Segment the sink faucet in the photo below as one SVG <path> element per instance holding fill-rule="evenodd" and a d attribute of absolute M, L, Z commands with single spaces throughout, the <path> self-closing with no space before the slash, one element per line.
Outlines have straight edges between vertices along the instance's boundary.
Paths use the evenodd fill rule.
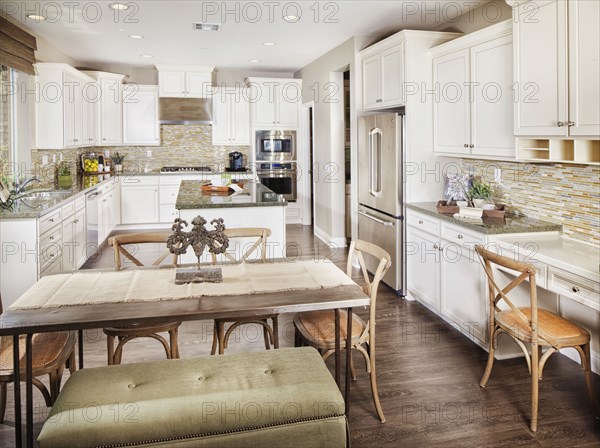
<path fill-rule="evenodd" d="M 14 194 L 19 194 L 25 191 L 26 186 L 33 182 L 42 182 L 35 176 L 31 178 L 22 182 L 23 183 L 15 182 L 14 189 Z"/>

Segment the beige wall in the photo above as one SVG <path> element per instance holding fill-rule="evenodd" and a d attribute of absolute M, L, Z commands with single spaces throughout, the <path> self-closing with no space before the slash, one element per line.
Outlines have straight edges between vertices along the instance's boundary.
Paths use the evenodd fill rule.
<path fill-rule="evenodd" d="M 455 19 L 450 20 L 453 23 L 445 23 L 433 29 L 436 31 L 459 32 L 468 34 L 495 24 L 512 18 L 512 10 L 508 5 L 505 0 L 492 0 Z"/>

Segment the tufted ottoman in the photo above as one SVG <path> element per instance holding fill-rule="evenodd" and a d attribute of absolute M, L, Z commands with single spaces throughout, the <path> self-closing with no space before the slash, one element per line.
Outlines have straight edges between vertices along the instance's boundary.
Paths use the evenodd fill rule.
<path fill-rule="evenodd" d="M 78 371 L 70 377 L 52 408 L 37 440 L 39 448 L 161 446 L 197 447 L 346 447 L 346 422 L 343 398 L 317 350 L 305 347 L 188 359 L 180 359 L 92 368 Z"/>

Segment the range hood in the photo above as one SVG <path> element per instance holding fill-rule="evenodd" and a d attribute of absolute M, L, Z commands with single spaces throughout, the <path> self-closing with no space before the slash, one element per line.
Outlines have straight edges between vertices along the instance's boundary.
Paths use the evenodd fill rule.
<path fill-rule="evenodd" d="M 159 120 L 160 124 L 167 125 L 212 125 L 212 99 L 208 98 L 171 98 L 163 97 L 159 99 Z"/>

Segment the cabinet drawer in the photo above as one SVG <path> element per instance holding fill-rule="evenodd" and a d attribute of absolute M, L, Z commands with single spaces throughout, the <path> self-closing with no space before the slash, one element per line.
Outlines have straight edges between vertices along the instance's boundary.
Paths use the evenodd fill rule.
<path fill-rule="evenodd" d="M 160 204 L 175 204 L 179 190 L 179 186 L 161 186 L 159 192 Z"/>
<path fill-rule="evenodd" d="M 124 175 L 126 176 L 121 177 L 121 185 L 126 188 L 128 186 L 153 186 L 158 185 L 158 176 L 130 176 Z"/>
<path fill-rule="evenodd" d="M 548 266 L 548 289 L 559 294 L 590 305 L 598 309 L 600 302 L 600 284 L 587 279 L 551 266 Z"/>
<path fill-rule="evenodd" d="M 299 219 L 301 218 L 301 212 L 300 208 L 296 207 L 291 207 L 293 206 L 289 205 L 286 207 L 286 218 L 290 218 Z"/>
<path fill-rule="evenodd" d="M 80 196 L 79 198 L 75 199 L 74 203 L 74 207 L 76 211 L 81 209 L 85 207 L 86 201 L 85 196 Z"/>
<path fill-rule="evenodd" d="M 464 227 L 446 223 L 441 223 L 441 238 L 460 245 L 465 245 L 472 249 L 478 244 L 483 244 L 484 240 L 484 236 L 483 234 L 466 229 Z"/>
<path fill-rule="evenodd" d="M 62 219 L 61 208 L 51 212 L 44 216 L 39 219 L 39 234 L 42 235 L 53 227 L 61 223 Z"/>
<path fill-rule="evenodd" d="M 39 257 L 40 271 L 43 271 L 47 269 L 48 265 L 58 263 L 62 254 L 62 226 L 56 226 L 41 237 L 39 243 Z"/>
<path fill-rule="evenodd" d="M 75 213 L 75 203 L 74 201 L 70 201 L 61 207 L 61 211 L 62 217 L 63 219 Z"/>
<path fill-rule="evenodd" d="M 440 221 L 432 217 L 409 210 L 407 214 L 407 224 L 425 231 L 435 234 L 436 236 L 439 235 Z"/>
<path fill-rule="evenodd" d="M 58 255 L 57 257 L 53 258 L 51 262 L 46 264 L 41 271 L 40 276 L 41 277 L 52 274 L 61 272 L 62 270 L 62 266 L 61 259 Z"/>
<path fill-rule="evenodd" d="M 175 209 L 174 205 L 170 204 L 163 204 L 159 206 L 160 220 L 161 223 L 173 223 L 175 219 L 179 218 L 179 211 Z"/>
<path fill-rule="evenodd" d="M 531 256 L 531 258 L 528 253 L 521 253 L 519 254 L 511 249 L 501 248 L 493 243 L 490 243 L 488 249 L 493 252 L 497 252 L 501 255 L 516 261 L 524 262 L 533 265 L 536 271 L 536 285 L 542 288 L 546 289 L 547 281 L 547 269 L 546 265 L 535 260 L 535 257 Z M 496 268 L 501 271 L 508 273 L 516 277 L 521 273 L 511 269 L 496 265 Z"/>

